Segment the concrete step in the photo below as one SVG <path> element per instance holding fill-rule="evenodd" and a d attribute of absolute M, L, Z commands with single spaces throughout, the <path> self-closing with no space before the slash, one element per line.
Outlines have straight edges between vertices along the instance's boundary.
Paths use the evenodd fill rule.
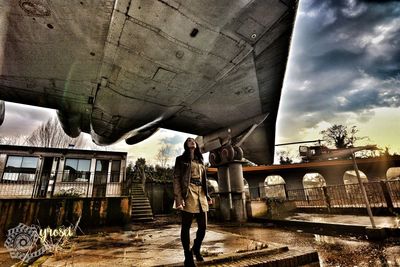
<path fill-rule="evenodd" d="M 288 251 L 284 252 L 273 255 L 263 255 L 250 257 L 246 257 L 241 259 L 233 260 L 232 261 L 228 260 L 219 263 L 211 264 L 213 263 L 202 264 L 198 264 L 198 266 L 204 266 L 212 264 L 214 266 L 262 266 L 272 267 L 273 266 L 283 266 L 288 267 L 305 266 L 303 265 L 312 266 L 319 266 L 319 261 L 317 252 L 304 252 L 293 250 Z"/>
<path fill-rule="evenodd" d="M 144 209 L 151 210 L 151 206 L 148 204 L 144 204 L 146 205 L 137 205 L 132 207 L 132 210 L 140 210 Z"/>
<path fill-rule="evenodd" d="M 131 196 L 132 200 L 146 200 L 147 198 L 143 196 L 139 195 L 135 195 L 137 196 Z"/>
<path fill-rule="evenodd" d="M 142 196 L 134 196 L 136 197 L 132 197 L 132 201 L 139 200 L 145 200 L 149 201 L 150 200 L 146 197 Z"/>
<path fill-rule="evenodd" d="M 128 190 L 133 191 L 143 192 L 145 191 L 141 188 L 131 188 Z"/>
<path fill-rule="evenodd" d="M 150 206 L 147 202 L 147 204 L 139 205 L 132 206 L 131 210 L 132 208 L 132 210 L 143 209 L 147 209 L 151 210 L 151 204 Z"/>
<path fill-rule="evenodd" d="M 151 210 L 143 210 L 141 211 L 132 211 L 131 214 L 133 216 L 139 215 L 137 216 L 146 215 L 153 216 L 153 214 Z"/>
<path fill-rule="evenodd" d="M 147 200 L 141 200 L 137 201 L 132 201 L 132 207 L 136 207 L 145 206 L 143 205 L 147 206 L 151 206 L 149 201 Z"/>
<path fill-rule="evenodd" d="M 152 212 L 146 211 L 148 212 L 133 213 L 131 214 L 132 218 L 136 218 L 147 217 L 153 217 L 153 216 Z"/>
<path fill-rule="evenodd" d="M 151 206 L 149 202 L 138 202 L 134 204 L 133 203 L 132 208 L 137 208 L 146 207 L 151 208 Z"/>
<path fill-rule="evenodd" d="M 131 214 L 131 220 L 134 221 L 138 222 L 149 221 L 153 220 L 153 215 L 151 207 L 149 200 L 145 195 L 142 189 L 138 189 L 133 189 L 131 192 L 131 199 L 132 203 Z"/>
<path fill-rule="evenodd" d="M 132 193 L 131 191 L 130 195 L 133 196 L 145 196 L 143 192 L 136 192 L 138 193 L 134 192 Z"/>
<path fill-rule="evenodd" d="M 151 206 L 140 206 L 132 208 L 132 211 L 136 211 L 149 210 L 151 211 Z"/>
<path fill-rule="evenodd" d="M 150 202 L 147 200 L 148 201 L 142 200 L 140 201 L 132 201 L 132 206 L 134 207 L 146 205 L 146 206 L 150 206 Z"/>
<path fill-rule="evenodd" d="M 139 192 L 143 193 L 145 192 L 141 189 L 130 189 L 131 192 Z"/>
<path fill-rule="evenodd" d="M 132 203 L 142 202 L 146 202 L 150 203 L 148 199 L 149 198 L 143 197 L 132 197 L 131 200 L 132 198 Z"/>
<path fill-rule="evenodd" d="M 132 216 L 137 216 L 146 215 L 153 216 L 152 211 L 150 210 L 147 210 L 143 211 L 132 211 Z"/>
<path fill-rule="evenodd" d="M 319 263 L 318 253 L 311 249 L 290 249 L 285 246 L 279 248 L 265 249 L 240 253 L 225 254 L 209 259 L 206 257 L 204 262 L 196 262 L 197 266 L 219 266 L 223 267 L 256 266 L 279 267 L 277 266 L 288 267 L 305 266 L 309 267 L 320 266 Z M 156 266 L 165 266 L 172 267 L 183 266 L 182 262 L 177 264 L 159 265 Z"/>
<path fill-rule="evenodd" d="M 135 194 L 131 195 L 131 198 L 142 198 L 147 199 L 147 196 L 142 193 L 143 194 Z"/>

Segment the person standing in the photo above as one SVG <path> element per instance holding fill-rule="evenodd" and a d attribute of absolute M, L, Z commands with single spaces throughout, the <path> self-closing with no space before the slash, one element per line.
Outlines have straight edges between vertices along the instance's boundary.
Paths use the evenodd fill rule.
<path fill-rule="evenodd" d="M 197 143 L 193 138 L 188 138 L 184 144 L 184 151 L 182 155 L 177 157 L 175 162 L 173 184 L 176 209 L 182 210 L 181 240 L 185 257 L 184 266 L 195 266 L 193 255 L 194 254 L 197 261 L 204 261 L 200 251 L 201 245 L 206 233 L 207 221 L 207 212 L 212 201 L 208 193 L 206 169 L 204 165 L 204 160 Z M 196 219 L 198 227 L 192 249 L 190 249 L 190 228 L 194 217 Z"/>

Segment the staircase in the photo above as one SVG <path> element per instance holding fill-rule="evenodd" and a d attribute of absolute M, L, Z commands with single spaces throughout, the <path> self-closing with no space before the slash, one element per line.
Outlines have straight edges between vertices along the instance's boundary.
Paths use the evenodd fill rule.
<path fill-rule="evenodd" d="M 149 200 L 148 199 L 145 195 L 141 184 L 139 183 L 133 183 L 130 192 L 131 197 L 132 201 L 131 220 L 135 222 L 139 222 L 150 221 L 154 219 L 152 211 Z"/>

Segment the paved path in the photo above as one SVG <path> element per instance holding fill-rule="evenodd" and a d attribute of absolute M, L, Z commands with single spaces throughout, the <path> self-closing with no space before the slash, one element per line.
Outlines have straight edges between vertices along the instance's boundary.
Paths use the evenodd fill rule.
<path fill-rule="evenodd" d="M 369 216 L 351 215 L 315 214 L 305 213 L 298 213 L 291 216 L 286 217 L 285 220 L 313 222 L 335 224 L 342 224 L 360 226 L 371 226 L 371 222 Z M 393 216 L 374 216 L 373 218 L 377 227 L 384 228 L 400 228 L 400 218 Z"/>
<path fill-rule="evenodd" d="M 47 258 L 43 258 L 43 267 L 66 266 L 72 266 L 76 267 L 91 266 L 115 266 L 181 266 L 184 258 L 180 240 L 180 225 L 171 225 L 160 228 L 153 228 L 134 231 L 125 231 L 110 233 L 103 233 L 81 236 L 73 240 L 74 246 L 72 250 L 62 252 Z M 211 264 L 217 266 L 228 259 L 237 261 L 227 266 L 250 266 L 257 261 L 247 262 L 246 258 L 249 253 L 255 253 L 259 262 L 265 262 L 269 259 L 277 261 L 282 253 L 282 258 L 287 261 L 292 258 L 299 259 L 305 255 L 301 260 L 310 262 L 318 260 L 318 256 L 312 249 L 298 250 L 289 250 L 286 245 L 271 243 L 267 244 L 259 240 L 247 238 L 238 234 L 226 232 L 211 226 L 203 243 L 202 250 L 207 266 Z M 195 235 L 194 228 L 191 233 L 193 238 Z M 288 264 L 287 266 L 296 266 Z"/>

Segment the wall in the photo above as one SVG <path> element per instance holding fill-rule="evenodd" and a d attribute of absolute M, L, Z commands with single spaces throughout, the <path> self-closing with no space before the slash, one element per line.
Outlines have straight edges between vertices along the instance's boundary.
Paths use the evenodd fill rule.
<path fill-rule="evenodd" d="M 82 216 L 79 225 L 84 230 L 93 227 L 119 225 L 123 225 L 130 222 L 131 204 L 131 199 L 128 197 L 117 197 L 113 198 L 64 198 L 42 199 L 0 199 L 0 209 L 1 213 L 0 222 L 0 236 L 4 236 L 9 229 L 14 227 L 21 223 L 29 225 L 34 224 L 39 225 L 43 228 L 48 226 L 55 227 L 58 225 L 64 225 L 68 226 L 72 223 L 76 223 L 79 217 Z"/>
<path fill-rule="evenodd" d="M 265 217 L 268 215 L 267 212 L 268 211 L 267 204 L 265 200 L 254 200 L 250 201 L 247 201 L 246 204 L 247 217 L 250 219 L 254 218 Z"/>
<path fill-rule="evenodd" d="M 146 183 L 146 190 L 145 188 L 146 196 L 149 198 L 150 204 L 152 208 L 153 214 L 168 214 L 174 211 L 172 208 L 174 202 L 174 198 L 173 187 L 172 182 L 159 183 L 150 181 Z"/>

